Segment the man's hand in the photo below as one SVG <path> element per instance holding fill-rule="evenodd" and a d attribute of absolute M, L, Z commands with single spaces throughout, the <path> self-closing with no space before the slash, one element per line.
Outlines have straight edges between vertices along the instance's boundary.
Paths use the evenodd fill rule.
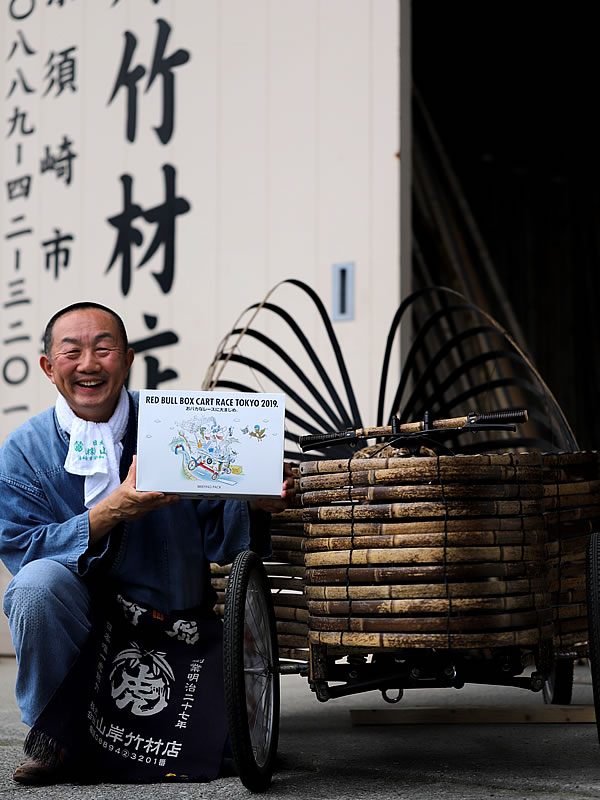
<path fill-rule="evenodd" d="M 136 490 L 136 467 L 137 458 L 135 454 L 124 482 L 109 495 L 89 510 L 89 540 L 91 545 L 105 536 L 120 522 L 138 519 L 153 510 L 175 503 L 179 500 L 179 495 L 159 492 L 142 492 Z"/>
<path fill-rule="evenodd" d="M 280 499 L 273 499 L 267 498 L 254 500 L 249 502 L 250 511 L 259 510 L 269 513 L 277 513 L 283 511 L 291 505 L 295 496 L 295 485 L 292 470 L 290 464 L 284 463 L 283 468 L 283 479 L 282 490 Z"/>

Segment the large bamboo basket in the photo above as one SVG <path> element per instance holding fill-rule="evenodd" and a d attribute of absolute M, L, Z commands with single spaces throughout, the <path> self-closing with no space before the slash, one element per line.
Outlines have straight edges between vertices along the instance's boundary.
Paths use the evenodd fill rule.
<path fill-rule="evenodd" d="M 600 480 L 597 452 L 404 457 L 387 447 L 384 455 L 304 462 L 295 472 L 297 480 L 297 507 L 272 517 L 273 556 L 265 562 L 273 595 L 281 659 L 308 661 L 308 644 L 330 646 L 333 650 L 391 648 L 481 648 L 551 644 L 557 653 L 587 654 L 587 613 L 585 595 L 585 555 L 590 532 L 600 529 Z M 218 608 L 221 612 L 229 567 L 212 566 L 213 583 L 218 593 Z"/>
<path fill-rule="evenodd" d="M 542 455 L 530 453 L 493 455 L 405 457 L 386 449 L 386 456 L 301 463 L 299 489 L 303 509 L 309 642 L 339 648 L 487 648 L 503 646 L 534 646 L 553 637 L 553 617 L 547 580 L 543 469 Z"/>
<path fill-rule="evenodd" d="M 581 452 L 545 454 L 543 458 L 544 504 L 544 516 L 548 539 L 546 548 L 554 626 L 553 644 L 558 653 L 573 652 L 586 655 L 588 633 L 586 595 L 586 551 L 590 533 L 594 531 L 600 531 L 600 489 L 598 452 Z"/>

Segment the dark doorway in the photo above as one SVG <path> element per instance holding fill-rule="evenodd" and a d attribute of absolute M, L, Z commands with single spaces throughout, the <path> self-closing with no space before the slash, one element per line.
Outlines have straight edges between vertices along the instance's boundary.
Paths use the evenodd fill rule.
<path fill-rule="evenodd" d="M 600 298 L 600 233 L 598 89 L 599 65 L 594 5 L 530 1 L 418 0 L 412 4 L 414 82 L 428 110 L 488 248 L 491 259 L 521 327 L 528 352 L 563 409 L 583 450 L 600 446 L 600 421 L 596 412 L 600 395 L 600 369 L 597 356 L 600 328 L 596 308 Z"/>

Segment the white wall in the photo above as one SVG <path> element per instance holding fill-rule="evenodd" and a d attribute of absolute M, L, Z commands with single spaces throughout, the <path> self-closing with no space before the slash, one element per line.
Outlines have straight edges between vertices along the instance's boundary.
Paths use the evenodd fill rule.
<path fill-rule="evenodd" d="M 16 119 L 12 134 L 3 140 L 0 168 L 4 189 L 0 203 L 0 441 L 27 417 L 54 402 L 54 390 L 37 367 L 43 324 L 57 308 L 84 298 L 109 304 L 124 316 L 132 342 L 171 330 L 179 342 L 139 353 L 131 373 L 131 388 L 141 388 L 148 384 L 144 355 L 157 357 L 160 370 L 173 369 L 178 378 L 160 384 L 162 389 L 199 387 L 217 345 L 245 307 L 261 298 L 283 278 L 298 278 L 310 284 L 330 308 L 332 263 L 354 262 L 356 275 L 355 320 L 334 323 L 353 381 L 365 424 L 374 424 L 378 379 L 387 328 L 400 301 L 400 83 L 401 7 L 396 0 L 144 0 L 55 4 L 17 0 L 0 11 L 0 70 L 5 120 Z M 175 170 L 177 196 L 190 210 L 175 217 L 173 284 L 161 288 L 165 248 L 161 246 L 145 265 L 139 265 L 159 227 L 141 216 L 165 201 L 164 165 Z M 148 85 L 160 24 L 170 27 L 164 58 L 178 52 L 185 63 L 173 67 L 175 114 L 171 139 L 162 143 L 154 129 L 163 119 L 163 79 L 160 74 Z M 107 271 L 118 232 L 107 220 L 124 212 L 122 175 L 132 177 L 132 203 L 139 205 L 131 224 L 143 241 L 131 244 L 131 282 L 126 294 L 121 286 L 121 258 Z M 127 31 L 137 42 L 128 68 L 146 71 L 137 84 L 137 130 L 133 143 L 125 137 L 127 89 L 123 86 L 109 103 L 123 57 Z M 293 313 L 325 360 L 325 338 L 313 312 L 295 291 L 282 287 L 273 298 Z M 65 135 L 76 154 L 70 186 L 54 171 L 39 172 L 46 146 L 56 156 Z M 70 234 L 70 264 L 55 271 L 46 268 L 44 243 L 58 230 Z M 75 57 L 75 79 L 61 90 L 53 64 Z M 8 199 L 7 182 L 30 174 L 30 194 Z M 278 338 L 286 335 L 270 322 L 266 323 Z M 285 339 L 284 346 L 294 355 L 295 341 Z M 408 47 L 405 25 L 404 60 Z"/>

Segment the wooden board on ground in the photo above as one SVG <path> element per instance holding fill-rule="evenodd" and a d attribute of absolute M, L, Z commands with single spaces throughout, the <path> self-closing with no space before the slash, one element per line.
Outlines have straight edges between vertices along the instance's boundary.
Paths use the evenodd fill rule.
<path fill-rule="evenodd" d="M 502 706 L 478 707 L 410 707 L 394 709 L 350 709 L 351 724 L 353 725 L 451 724 L 540 724 L 595 723 L 595 710 L 593 705 L 541 705 L 537 707 Z"/>

